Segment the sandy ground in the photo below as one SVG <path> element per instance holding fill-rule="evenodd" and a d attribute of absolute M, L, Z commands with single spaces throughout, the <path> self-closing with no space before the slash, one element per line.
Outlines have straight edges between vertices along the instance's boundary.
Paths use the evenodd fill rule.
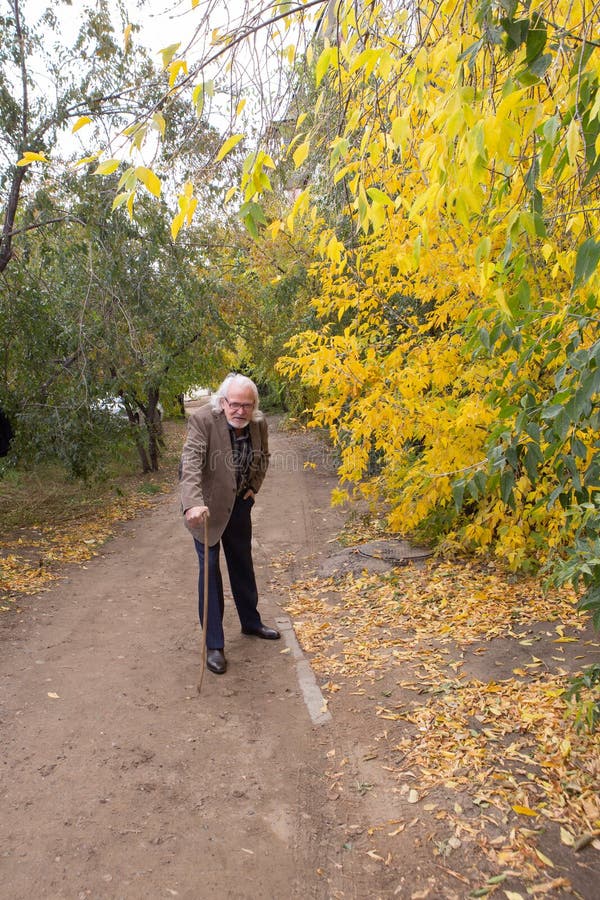
<path fill-rule="evenodd" d="M 272 430 L 272 465 L 254 509 L 255 555 L 263 621 L 283 627 L 284 639 L 275 643 L 241 635 L 232 601 L 225 610 L 227 675 L 205 674 L 201 696 L 197 691 L 201 650 L 196 608 L 197 571 L 193 543 L 179 520 L 177 495 L 166 496 L 151 510 L 123 528 L 86 567 L 72 567 L 52 589 L 21 603 L 21 613 L 5 618 L 0 625 L 1 740 L 0 897 L 15 900 L 178 898 L 193 900 L 229 898 L 362 898 L 467 897 L 467 881 L 432 861 L 430 822 L 395 838 L 393 865 L 371 856 L 364 821 L 392 821 L 399 813 L 400 798 L 376 789 L 377 774 L 370 767 L 373 725 L 358 706 L 326 715 L 317 683 L 298 647 L 285 610 L 286 584 L 315 570 L 334 550 L 343 515 L 328 505 L 333 476 L 314 439 Z M 332 794 L 330 774 L 335 752 L 356 785 L 370 788 Z M 475 869 L 484 863 L 471 851 L 454 869 Z M 305 470 L 305 459 L 318 464 Z"/>

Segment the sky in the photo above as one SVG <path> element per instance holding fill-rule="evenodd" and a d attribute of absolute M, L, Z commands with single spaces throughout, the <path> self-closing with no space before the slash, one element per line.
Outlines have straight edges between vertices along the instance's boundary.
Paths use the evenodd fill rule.
<path fill-rule="evenodd" d="M 209 111 L 208 100 L 204 111 L 212 125 L 222 134 L 224 141 L 231 133 L 244 133 L 249 141 L 271 123 L 286 114 L 289 104 L 289 89 L 285 66 L 277 49 L 295 42 L 298 38 L 290 35 L 280 44 L 275 33 L 268 37 L 259 31 L 259 36 L 247 45 L 238 49 L 233 67 L 227 70 L 222 57 L 212 70 L 208 67 L 194 76 L 187 93 L 191 103 L 191 87 L 205 79 L 213 79 L 219 70 L 221 91 L 217 90 Z M 116 36 L 122 35 L 124 23 L 117 17 L 120 4 L 125 7 L 131 23 L 141 28 L 132 32 L 131 41 L 145 45 L 157 65 L 161 65 L 161 49 L 180 42 L 180 50 L 192 68 L 200 54 L 214 55 L 216 47 L 211 41 L 214 29 L 233 30 L 242 17 L 246 23 L 259 11 L 275 9 L 275 0 L 201 0 L 194 9 L 190 0 L 123 0 L 119 3 L 110 1 L 109 7 L 113 13 Z M 67 46 L 79 31 L 80 15 L 86 8 L 95 7 L 95 0 L 43 0 L 18 0 L 24 20 L 34 24 L 48 7 L 60 17 L 62 38 Z M 140 154 L 131 149 L 129 139 L 116 133 L 108 135 L 101 159 L 113 158 L 134 159 L 138 165 L 152 165 L 157 142 L 149 140 Z M 83 126 L 77 134 L 72 133 L 71 124 L 61 137 L 53 155 L 57 158 L 85 158 L 89 151 L 88 130 Z M 34 75 L 40 89 L 53 93 L 53 83 L 41 61 Z M 13 0 L 0 0 L 0 13 L 7 12 Z M 196 44 L 188 54 L 185 49 L 193 37 Z M 201 32 L 197 25 L 205 21 Z M 35 69 L 30 60 L 30 74 Z"/>
<path fill-rule="evenodd" d="M 214 56 L 217 49 L 211 42 L 213 29 L 232 30 L 242 20 L 247 21 L 260 10 L 273 10 L 276 0 L 201 0 L 194 9 L 190 0 L 120 0 L 129 14 L 129 21 L 141 29 L 132 31 L 131 40 L 146 47 L 157 64 L 161 65 L 161 50 L 176 43 L 180 44 L 179 52 L 185 56 L 190 67 L 201 57 Z M 281 77 L 283 70 L 281 56 L 275 52 L 277 38 L 273 35 L 268 39 L 261 31 L 251 42 L 237 48 L 234 66 L 227 71 L 223 55 L 213 66 L 203 70 L 204 79 L 210 80 L 221 74 L 221 83 L 228 82 L 230 86 L 237 87 L 243 84 L 248 98 L 246 114 L 267 122 L 277 117 L 277 103 L 285 105 L 283 98 L 287 85 Z M 25 16 L 37 18 L 49 5 L 60 16 L 64 38 L 68 39 L 76 35 L 79 19 L 78 13 L 94 4 L 94 0 L 72 0 L 70 7 L 54 0 L 20 0 Z M 215 97 L 213 104 L 215 118 L 210 121 L 222 130 L 227 130 L 223 117 L 230 118 L 224 108 L 224 98 Z M 116 35 L 123 31 L 118 11 L 118 3 L 113 3 Z M 284 43 L 289 45 L 295 41 L 291 35 Z M 191 38 L 195 46 L 186 53 Z M 0 7 L 7 5 L 7 0 L 0 0 Z M 231 104 L 237 105 L 238 97 Z"/>

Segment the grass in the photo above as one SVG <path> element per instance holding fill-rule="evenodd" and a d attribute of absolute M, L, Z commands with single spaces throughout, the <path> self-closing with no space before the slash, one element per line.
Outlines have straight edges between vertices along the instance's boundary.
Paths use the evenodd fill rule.
<path fill-rule="evenodd" d="M 60 465 L 53 463 L 41 464 L 32 469 L 7 469 L 0 477 L 0 536 L 14 529 L 60 524 L 79 519 L 93 508 L 116 497 L 125 497 L 140 493 L 151 495 L 156 494 L 176 483 L 178 461 L 184 433 L 184 422 L 175 420 L 165 422 L 165 446 L 159 472 L 144 475 L 140 473 L 139 460 L 134 448 L 127 448 L 126 452 L 105 461 L 103 468 L 96 476 L 87 480 L 72 478 Z"/>

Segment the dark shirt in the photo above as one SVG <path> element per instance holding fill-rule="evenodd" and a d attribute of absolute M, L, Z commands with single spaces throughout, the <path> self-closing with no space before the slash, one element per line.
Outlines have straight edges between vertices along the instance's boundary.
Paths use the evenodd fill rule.
<path fill-rule="evenodd" d="M 240 435 L 236 434 L 236 429 L 228 424 L 232 446 L 232 452 L 233 464 L 235 468 L 236 478 L 237 494 L 243 494 L 250 487 L 248 479 L 252 455 L 252 448 L 250 436 L 249 427 L 245 427 Z"/>

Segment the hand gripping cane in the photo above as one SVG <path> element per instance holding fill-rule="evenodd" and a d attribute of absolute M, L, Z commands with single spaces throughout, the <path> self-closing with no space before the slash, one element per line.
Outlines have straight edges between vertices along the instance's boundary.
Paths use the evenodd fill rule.
<path fill-rule="evenodd" d="M 201 669 L 200 678 L 197 689 L 199 694 L 201 691 L 204 673 L 206 667 L 207 649 L 208 608 L 208 583 L 209 561 L 208 528 L 208 523 L 207 514 L 204 515 L 204 555 L 203 578 L 203 605 L 202 628 L 202 642 Z"/>

